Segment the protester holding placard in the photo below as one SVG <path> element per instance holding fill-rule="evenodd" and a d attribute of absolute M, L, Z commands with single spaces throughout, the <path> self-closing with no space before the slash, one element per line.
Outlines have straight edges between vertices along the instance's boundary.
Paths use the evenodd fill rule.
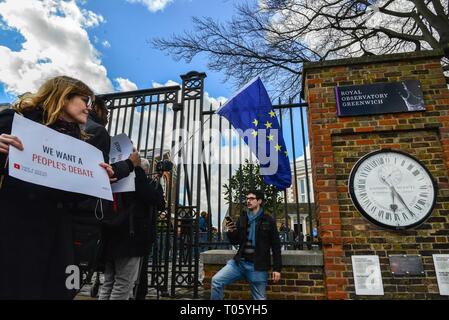
<path fill-rule="evenodd" d="M 74 293 L 66 287 L 67 268 L 73 264 L 73 249 L 70 211 L 76 201 L 83 197 L 78 194 L 58 190 L 22 181 L 9 176 L 8 159 L 9 148 L 27 149 L 27 145 L 22 145 L 19 137 L 10 136 L 14 113 L 20 113 L 26 118 L 44 125 L 64 134 L 83 140 L 86 136 L 79 127 L 85 124 L 94 98 L 92 90 L 81 81 L 64 76 L 60 76 L 51 79 L 44 83 L 35 94 L 24 94 L 11 109 L 0 112 L 0 169 L 2 167 L 0 191 L 0 299 L 71 299 Z M 113 175 L 112 168 L 106 164 L 100 164 L 107 170 L 109 177 Z"/>
<path fill-rule="evenodd" d="M 102 151 L 105 163 L 109 163 L 109 155 L 111 147 L 111 138 L 105 127 L 108 122 L 108 111 L 102 98 L 97 96 L 93 108 L 89 114 L 85 131 L 89 136 L 87 142 L 96 147 Z M 115 177 L 119 180 L 129 175 L 137 164 L 139 157 L 138 153 L 136 153 L 131 155 L 128 159 L 111 164 L 115 174 Z"/>
<path fill-rule="evenodd" d="M 143 171 L 141 159 L 135 168 L 135 192 L 125 192 L 116 194 L 115 203 L 116 216 L 121 216 L 123 219 L 117 219 L 117 222 L 104 229 L 105 260 L 106 264 L 105 273 L 105 281 L 100 289 L 99 300 L 128 300 L 137 277 L 140 265 L 146 271 L 146 265 L 142 265 L 143 257 L 149 255 L 150 249 L 155 237 L 155 220 L 158 210 L 161 211 L 165 209 L 165 203 L 162 186 L 159 182 L 160 177 L 154 178 L 146 178 L 149 171 L 148 162 L 144 158 L 142 162 L 147 162 L 147 172 Z"/>
<path fill-rule="evenodd" d="M 111 144 L 111 140 L 109 134 L 105 128 L 108 123 L 108 118 L 109 112 L 105 104 L 104 100 L 100 97 L 96 97 L 94 105 L 92 109 L 89 113 L 88 119 L 86 125 L 85 131 L 89 134 L 88 142 L 96 147 L 102 151 L 105 162 L 109 163 L 109 152 Z"/>
<path fill-rule="evenodd" d="M 107 223 L 110 216 L 115 216 L 113 212 L 114 202 L 91 197 L 79 202 L 73 212 L 73 228 L 75 251 L 75 262 L 80 268 L 85 273 L 97 271 L 103 271 L 104 267 L 103 255 L 102 224 Z M 108 122 L 108 111 L 102 98 L 97 96 L 93 107 L 89 114 L 85 129 L 88 136 L 86 142 L 96 147 L 101 151 L 105 162 L 109 164 L 109 155 L 111 147 L 111 138 L 105 127 Z M 124 178 L 128 177 L 140 160 L 139 154 L 136 152 L 130 155 L 128 159 L 111 164 L 116 182 Z"/>

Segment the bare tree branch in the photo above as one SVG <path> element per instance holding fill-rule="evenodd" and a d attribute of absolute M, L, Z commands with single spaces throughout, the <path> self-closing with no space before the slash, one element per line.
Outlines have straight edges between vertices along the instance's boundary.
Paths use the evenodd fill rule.
<path fill-rule="evenodd" d="M 444 49 L 447 57 L 441 61 L 445 72 L 449 73 L 449 34 L 448 1 L 444 0 L 247 0 L 251 2 L 236 7 L 236 16 L 229 22 L 221 24 L 209 18 L 194 19 L 194 29 L 181 35 L 175 35 L 167 39 L 155 39 L 151 42 L 155 47 L 167 52 L 175 58 L 190 61 L 197 56 L 207 57 L 209 69 L 224 72 L 227 80 L 232 79 L 238 87 L 258 74 L 280 93 L 295 95 L 300 88 L 303 62 L 375 54 L 385 54 L 417 50 Z"/>

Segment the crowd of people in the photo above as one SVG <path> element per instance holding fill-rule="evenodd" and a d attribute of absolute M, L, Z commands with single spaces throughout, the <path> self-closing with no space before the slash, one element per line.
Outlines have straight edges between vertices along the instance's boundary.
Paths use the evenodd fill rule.
<path fill-rule="evenodd" d="M 79 291 L 67 285 L 67 266 L 84 266 L 91 270 L 101 270 L 104 274 L 104 281 L 99 290 L 99 300 L 145 299 L 148 288 L 147 270 L 148 260 L 153 243 L 158 240 L 157 233 L 163 228 L 161 212 L 165 210 L 166 205 L 159 174 L 149 175 L 151 170 L 148 160 L 142 159 L 135 148 L 128 159 L 109 164 L 111 138 L 105 127 L 108 122 L 108 110 L 102 100 L 82 81 L 65 76 L 58 76 L 47 81 L 34 93 L 27 93 L 19 97 L 11 108 L 0 112 L 0 257 L 0 299 L 73 299 Z M 113 193 L 113 202 L 77 193 L 64 191 L 19 180 L 9 174 L 8 159 L 11 148 L 22 150 L 27 148 L 20 136 L 11 135 L 13 120 L 15 114 L 92 145 L 102 152 L 103 162 L 99 163 L 109 178 L 111 185 L 129 176 L 131 172 L 135 172 L 135 192 Z M 271 278 L 276 282 L 280 280 L 281 260 L 279 235 L 274 219 L 263 211 L 264 195 L 255 189 L 247 194 L 247 210 L 241 214 L 237 222 L 228 221 L 226 236 L 232 244 L 239 247 L 236 255 L 212 280 L 211 299 L 223 299 L 223 287 L 239 279 L 248 279 L 253 299 L 264 299 L 271 261 L 270 250 L 273 255 L 274 266 Z M 207 212 L 202 212 L 199 220 L 200 242 L 208 243 L 208 233 L 212 230 Z M 101 219 L 97 214 L 100 207 Z"/>
<path fill-rule="evenodd" d="M 132 295 L 142 258 L 148 255 L 154 236 L 156 212 L 165 208 L 163 191 L 157 177 L 148 177 L 149 166 L 135 150 L 128 159 L 109 165 L 110 137 L 106 129 L 108 111 L 102 102 L 86 84 L 79 80 L 65 76 L 58 76 L 47 81 L 34 93 L 28 93 L 21 96 L 12 108 L 0 112 L 0 201 L 1 205 L 0 222 L 0 299 L 73 299 L 78 290 L 66 286 L 67 266 L 77 265 L 82 256 L 84 243 L 76 238 L 87 226 L 99 231 L 92 233 L 99 235 L 100 244 L 96 249 L 96 263 L 103 266 L 106 280 L 100 291 L 100 299 L 127 299 Z M 71 192 L 63 191 L 22 181 L 9 175 L 8 160 L 10 148 L 25 149 L 20 137 L 11 135 L 14 114 L 19 114 L 28 119 L 48 127 L 58 132 L 89 143 L 102 151 L 104 160 L 100 165 L 106 172 L 112 184 L 135 172 L 136 192 L 114 193 L 114 201 L 107 201 Z M 104 219 L 92 222 L 100 200 Z"/>

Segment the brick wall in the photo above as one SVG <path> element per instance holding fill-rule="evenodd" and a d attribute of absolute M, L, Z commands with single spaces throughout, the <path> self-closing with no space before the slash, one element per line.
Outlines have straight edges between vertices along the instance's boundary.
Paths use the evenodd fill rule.
<path fill-rule="evenodd" d="M 354 282 L 352 273 L 351 256 L 357 254 L 379 255 L 381 266 L 385 295 L 375 299 L 431 299 L 444 298 L 439 295 L 433 263 L 432 254 L 449 252 L 449 185 L 448 180 L 449 158 L 449 92 L 441 69 L 439 52 L 423 52 L 333 61 L 305 65 L 305 94 L 309 105 L 308 119 L 316 209 L 319 226 L 319 235 L 323 244 L 325 283 L 328 299 L 358 299 L 367 297 L 355 295 Z M 358 159 L 368 153 L 383 148 L 390 148 L 402 150 L 416 157 L 424 163 L 438 183 L 437 203 L 430 218 L 417 229 L 399 232 L 387 231 L 366 221 L 352 204 L 348 192 L 348 181 L 350 170 Z M 340 85 L 352 85 L 399 81 L 404 80 L 420 80 L 424 95 L 426 111 L 421 112 L 337 118 L 334 87 Z M 425 273 L 423 277 L 392 277 L 388 259 L 388 254 L 422 254 Z"/>
<path fill-rule="evenodd" d="M 326 298 L 325 291 L 321 252 L 305 252 L 299 251 L 293 252 L 283 251 L 283 258 L 282 278 L 279 282 L 275 284 L 269 281 L 266 293 L 266 298 L 270 300 L 322 300 Z M 203 282 L 204 294 L 203 299 L 210 299 L 211 278 L 225 265 L 227 260 L 232 258 L 235 252 L 224 250 L 214 250 L 202 254 L 204 265 L 204 278 Z M 225 287 L 225 299 L 239 300 L 244 299 L 248 300 L 251 299 L 249 287 L 247 281 L 238 281 L 231 285 Z M 317 259 L 308 259 L 312 253 Z M 300 257 L 305 255 L 306 260 Z"/>

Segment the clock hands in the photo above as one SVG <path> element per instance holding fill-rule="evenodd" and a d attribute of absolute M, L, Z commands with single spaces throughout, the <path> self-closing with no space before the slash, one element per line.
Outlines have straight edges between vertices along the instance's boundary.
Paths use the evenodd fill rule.
<path fill-rule="evenodd" d="M 423 163 L 404 152 L 391 150 L 378 150 L 367 154 L 358 160 L 352 168 L 348 183 L 348 192 L 355 207 L 361 214 L 376 225 L 393 230 L 412 228 L 422 223 L 430 216 L 435 204 L 437 190 L 432 176 Z"/>
<path fill-rule="evenodd" d="M 398 192 L 397 192 L 393 186 L 391 186 L 391 189 L 396 195 L 400 201 L 404 206 L 413 218 L 414 215 L 415 217 L 415 215 L 408 207 L 403 199 Z"/>
<path fill-rule="evenodd" d="M 394 202 L 395 201 L 394 197 L 395 199 L 395 194 L 391 186 L 390 187 L 392 199 L 392 205 L 391 203 L 390 207 L 393 212 L 394 213 L 395 213 L 398 207 Z"/>
<path fill-rule="evenodd" d="M 382 181 L 383 182 L 389 187 L 391 191 L 392 203 L 390 206 L 390 209 L 395 213 L 398 207 L 395 203 L 395 194 L 392 188 L 393 187 L 388 184 L 386 180 L 387 179 L 393 174 L 393 170 L 386 178 L 383 178 L 381 175 L 380 177 Z"/>
<path fill-rule="evenodd" d="M 393 199 L 393 204 L 390 205 L 391 210 L 394 212 L 397 210 L 397 206 L 398 205 L 394 204 L 394 196 L 396 196 L 410 214 L 411 216 L 415 216 L 415 214 L 410 210 L 401 196 L 396 190 L 392 184 L 388 183 L 384 177 L 380 176 L 380 180 L 390 188 L 392 197 Z"/>
<path fill-rule="evenodd" d="M 392 205 L 391 203 L 390 208 L 394 214 L 397 209 L 397 205 L 394 202 L 395 194 L 392 188 L 392 186 L 385 180 L 387 179 L 382 176 L 379 176 L 380 180 L 386 185 L 390 188 L 392 199 Z M 390 173 L 391 174 L 387 176 L 387 178 L 392 174 Z"/>

